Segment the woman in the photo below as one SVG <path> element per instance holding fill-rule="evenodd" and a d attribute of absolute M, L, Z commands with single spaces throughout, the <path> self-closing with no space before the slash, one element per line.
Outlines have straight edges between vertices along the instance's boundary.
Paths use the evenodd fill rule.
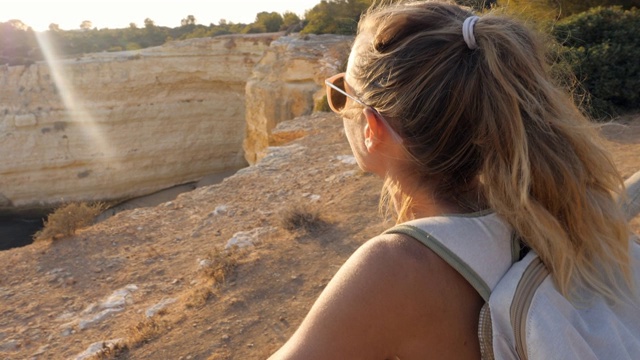
<path fill-rule="evenodd" d="M 424 245 L 407 235 L 383 234 L 368 241 L 350 257 L 323 292 L 293 337 L 271 358 L 276 359 L 474 359 L 481 357 L 477 336 L 478 317 L 484 298 L 513 261 L 513 232 L 540 255 L 561 292 L 570 298 L 574 289 L 585 286 L 616 302 L 631 284 L 628 225 L 614 198 L 623 184 L 611 160 L 597 140 L 597 134 L 567 96 L 554 85 L 548 76 L 542 45 L 531 31 L 511 19 L 492 15 L 478 17 L 456 5 L 437 2 L 419 2 L 390 5 L 369 10 L 361 20 L 345 73 L 328 79 L 327 93 L 332 109 L 342 115 L 347 138 L 360 167 L 384 178 L 383 198 L 401 223 L 406 221 L 430 228 L 466 261 L 480 261 L 492 280 L 484 291 L 449 264 L 447 253 Z"/>

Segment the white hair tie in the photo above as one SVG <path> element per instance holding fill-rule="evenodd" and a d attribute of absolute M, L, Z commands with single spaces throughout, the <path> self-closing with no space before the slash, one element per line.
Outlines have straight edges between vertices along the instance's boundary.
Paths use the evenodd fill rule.
<path fill-rule="evenodd" d="M 462 32 L 464 40 L 467 44 L 468 48 L 472 50 L 478 48 L 475 38 L 474 33 L 474 26 L 476 22 L 480 19 L 478 16 L 470 16 L 465 19 L 462 28 Z"/>

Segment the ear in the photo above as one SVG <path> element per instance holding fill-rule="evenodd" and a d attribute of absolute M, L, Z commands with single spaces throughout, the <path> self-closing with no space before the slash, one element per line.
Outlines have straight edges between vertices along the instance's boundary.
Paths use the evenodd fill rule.
<path fill-rule="evenodd" d="M 376 112 L 369 108 L 363 109 L 363 114 L 367 122 L 364 128 L 364 137 L 365 145 L 370 153 L 380 144 L 383 137 L 385 129 L 383 125 L 380 121 Z"/>

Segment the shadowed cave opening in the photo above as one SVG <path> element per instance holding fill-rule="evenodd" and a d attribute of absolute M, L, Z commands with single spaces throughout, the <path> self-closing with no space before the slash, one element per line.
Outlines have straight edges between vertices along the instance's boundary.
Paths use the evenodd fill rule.
<path fill-rule="evenodd" d="M 152 207 L 175 199 L 179 194 L 190 191 L 202 186 L 214 185 L 221 182 L 226 178 L 236 173 L 240 168 L 216 173 L 205 176 L 200 181 L 175 186 L 147 195 L 135 198 L 121 202 L 107 209 L 96 218 L 96 222 L 103 221 L 116 214 L 122 211 L 145 207 Z M 29 245 L 33 243 L 33 237 L 35 233 L 43 228 L 43 224 L 51 210 L 38 213 L 33 213 L 22 215 L 12 214 L 0 215 L 0 251 Z"/>

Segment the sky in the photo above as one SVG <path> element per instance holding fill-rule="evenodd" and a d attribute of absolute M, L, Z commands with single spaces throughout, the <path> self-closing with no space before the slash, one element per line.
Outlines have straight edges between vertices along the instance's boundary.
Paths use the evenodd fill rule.
<path fill-rule="evenodd" d="M 158 26 L 176 27 L 180 25 L 180 20 L 190 15 L 194 15 L 197 24 L 207 25 L 211 23 L 218 24 L 221 18 L 236 23 L 250 23 L 254 21 L 257 13 L 262 11 L 277 12 L 291 11 L 302 17 L 304 12 L 320 2 L 320 0 L 185 0 L 114 0 L 108 1 L 100 0 L 68 1 L 44 0 L 0 0 L 0 22 L 16 19 L 20 20 L 37 31 L 46 31 L 51 23 L 58 24 L 61 29 L 66 30 L 79 29 L 81 23 L 85 20 L 91 21 L 93 26 L 99 29 L 106 28 L 127 28 L 132 21 L 139 27 L 143 27 L 145 18 L 150 18 Z"/>

